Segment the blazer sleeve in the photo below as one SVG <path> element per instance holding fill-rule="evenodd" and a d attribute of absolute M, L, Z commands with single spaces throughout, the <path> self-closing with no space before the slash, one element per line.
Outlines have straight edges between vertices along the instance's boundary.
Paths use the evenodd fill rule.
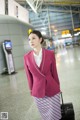
<path fill-rule="evenodd" d="M 27 65 L 26 61 L 26 57 L 24 55 L 24 67 L 28 81 L 28 85 L 30 89 L 31 90 L 32 90 L 33 82 L 33 78 L 31 73 Z"/>
<path fill-rule="evenodd" d="M 59 81 L 57 70 L 56 65 L 56 61 L 54 52 L 52 50 L 52 62 L 51 69 L 52 75 L 55 81 L 59 84 L 60 84 Z"/>

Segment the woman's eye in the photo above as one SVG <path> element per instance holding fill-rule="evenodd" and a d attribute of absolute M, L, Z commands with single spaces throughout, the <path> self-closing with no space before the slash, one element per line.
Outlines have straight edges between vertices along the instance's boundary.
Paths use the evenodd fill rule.
<path fill-rule="evenodd" d="M 33 39 L 35 39 L 34 37 Z"/>
<path fill-rule="evenodd" d="M 35 38 L 30 39 L 29 37 L 28 41 L 34 40 Z"/>

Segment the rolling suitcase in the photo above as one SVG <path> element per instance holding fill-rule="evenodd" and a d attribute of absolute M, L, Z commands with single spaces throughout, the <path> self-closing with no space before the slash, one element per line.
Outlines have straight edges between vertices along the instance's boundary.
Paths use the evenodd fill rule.
<path fill-rule="evenodd" d="M 63 101 L 63 97 L 61 92 L 62 105 L 61 103 L 61 112 L 62 116 L 61 120 L 75 120 L 75 115 L 73 105 L 72 103 L 64 103 Z"/>

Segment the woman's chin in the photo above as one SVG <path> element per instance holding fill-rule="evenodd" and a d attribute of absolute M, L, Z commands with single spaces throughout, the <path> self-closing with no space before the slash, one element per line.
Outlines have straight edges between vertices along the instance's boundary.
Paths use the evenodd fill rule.
<path fill-rule="evenodd" d="M 34 49 L 35 47 L 36 46 L 32 46 L 30 47 Z"/>

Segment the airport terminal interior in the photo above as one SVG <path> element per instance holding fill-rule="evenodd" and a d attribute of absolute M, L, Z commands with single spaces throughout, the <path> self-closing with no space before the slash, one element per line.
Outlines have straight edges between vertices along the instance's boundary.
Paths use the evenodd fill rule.
<path fill-rule="evenodd" d="M 33 98 L 30 94 L 30 91 L 28 86 L 28 82 L 24 68 L 24 63 L 23 58 L 24 54 L 28 53 L 31 49 L 28 42 L 28 36 L 30 31 L 33 30 L 39 30 L 42 34 L 44 39 L 44 43 L 42 45 L 43 48 L 54 51 L 56 60 L 56 65 L 59 78 L 60 82 L 60 86 L 63 97 L 64 103 L 72 103 L 73 105 L 75 116 L 75 120 L 80 120 L 80 82 L 79 84 L 80 76 L 80 0 L 26 0 L 0 0 L 0 120 L 7 120 L 5 119 L 12 120 L 41 120 L 41 117 Z M 6 114 L 1 114 L 3 113 L 8 113 Z"/>

